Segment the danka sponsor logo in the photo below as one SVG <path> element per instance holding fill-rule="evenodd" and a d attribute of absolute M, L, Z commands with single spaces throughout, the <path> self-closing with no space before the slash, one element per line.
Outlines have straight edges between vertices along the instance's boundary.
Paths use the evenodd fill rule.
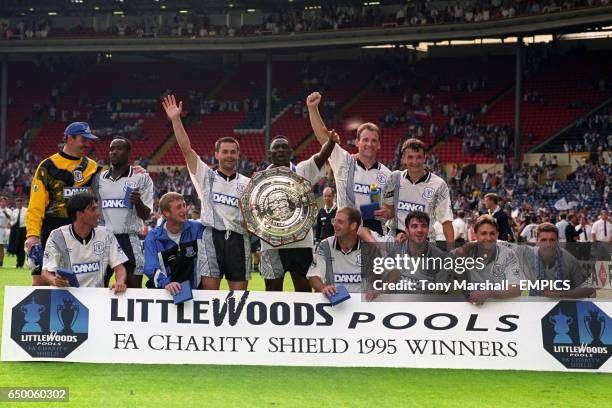
<path fill-rule="evenodd" d="M 89 188 L 85 187 L 67 187 L 63 189 L 63 197 L 66 198 L 72 197 L 74 195 L 81 193 L 87 192 Z"/>
<path fill-rule="evenodd" d="M 225 195 L 218 193 L 213 193 L 213 202 L 214 202 L 235 207 L 239 207 L 239 202 L 238 198 Z"/>
<path fill-rule="evenodd" d="M 361 184 L 355 183 L 354 186 L 354 191 L 355 193 L 364 194 L 369 194 L 370 192 L 370 186 L 368 185 Z"/>
<path fill-rule="evenodd" d="M 73 271 L 75 274 L 96 272 L 100 270 L 99 262 L 89 262 L 91 263 L 87 263 L 77 264 L 73 265 Z"/>
<path fill-rule="evenodd" d="M 125 204 L 123 199 L 106 199 L 102 200 L 102 207 L 103 209 L 110 208 L 126 208 Z"/>
<path fill-rule="evenodd" d="M 361 283 L 362 279 L 360 274 L 336 274 L 335 273 L 334 278 L 335 283 Z"/>
<path fill-rule="evenodd" d="M 403 211 L 411 212 L 412 211 L 424 211 L 425 209 L 424 205 L 416 203 L 402 201 L 398 201 L 398 210 Z"/>

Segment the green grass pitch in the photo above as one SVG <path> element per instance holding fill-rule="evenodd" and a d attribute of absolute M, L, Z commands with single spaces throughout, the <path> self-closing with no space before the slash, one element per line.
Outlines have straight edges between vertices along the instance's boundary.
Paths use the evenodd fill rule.
<path fill-rule="evenodd" d="M 0 363 L 0 387 L 69 387 L 70 403 L 20 403 L 0 405 L 20 407 L 76 406 L 91 407 L 212 407 L 220 406 L 237 407 L 461 407 L 591 407 L 604 408 L 612 405 L 612 374 L 471 370 L 360 368 L 328 368 L 251 366 L 92 364 L 35 362 Z M 0 297 L 3 303 L 5 285 L 30 285 L 29 271 L 14 268 L 14 258 L 5 258 L 6 267 L 0 269 Z M 252 290 L 263 290 L 263 281 L 255 274 L 250 285 Z M 286 290 L 292 287 L 289 277 L 285 283 Z"/>

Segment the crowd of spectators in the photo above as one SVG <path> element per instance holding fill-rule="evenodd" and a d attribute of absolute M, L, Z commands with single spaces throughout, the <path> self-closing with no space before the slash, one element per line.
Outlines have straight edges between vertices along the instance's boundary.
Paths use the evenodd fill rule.
<path fill-rule="evenodd" d="M 40 159 L 35 155 L 26 147 L 29 140 L 29 132 L 26 132 L 21 139 L 17 139 L 13 147 L 8 150 L 6 159 L 0 159 L 0 195 L 10 197 L 28 195 L 30 189 L 32 178 L 36 170 L 36 167 Z"/>
<path fill-rule="evenodd" d="M 263 10 L 262 23 L 238 27 L 223 25 L 213 25 L 208 15 L 201 11 L 183 14 L 178 13 L 162 22 L 161 16 L 152 11 L 135 19 L 120 19 L 105 30 L 107 35 L 149 37 L 165 36 L 192 37 L 253 35 L 309 32 L 325 30 L 338 30 L 347 28 L 408 26 L 447 23 L 473 23 L 570 10 L 577 8 L 604 6 L 610 4 L 610 0 L 549 0 L 527 1 L 497 0 L 473 0 L 453 2 L 417 1 L 384 8 L 366 2 L 359 6 L 342 2 L 325 3 L 319 6 L 299 7 L 285 7 L 280 10 Z M 19 39 L 44 38 L 53 34 L 52 17 L 31 15 L 24 18 L 0 19 L 0 37 L 7 39 Z M 85 27 L 80 17 L 76 24 L 67 31 L 70 35 L 99 34 L 93 27 Z"/>
<path fill-rule="evenodd" d="M 567 140 L 563 145 L 563 152 L 598 152 L 612 150 L 612 107 L 608 107 L 584 119 L 579 120 L 574 127 L 576 129 L 584 129 L 582 139 L 573 144 Z"/>
<path fill-rule="evenodd" d="M 4 18 L 0 19 L 0 38 L 9 40 L 14 39 L 18 39 L 22 40 L 27 39 L 43 39 L 48 37 L 52 27 L 52 19 L 45 17 L 30 17 L 32 18 L 18 19 L 19 20 Z"/>
<path fill-rule="evenodd" d="M 450 23 L 473 23 L 501 19 L 571 10 L 575 8 L 589 7 L 609 4 L 610 0 L 566 0 L 532 1 L 492 0 L 475 0 L 467 2 L 450 2 L 446 3 L 425 1 L 417 2 L 411 2 L 397 10 L 395 18 L 398 25 L 416 25 Z"/>

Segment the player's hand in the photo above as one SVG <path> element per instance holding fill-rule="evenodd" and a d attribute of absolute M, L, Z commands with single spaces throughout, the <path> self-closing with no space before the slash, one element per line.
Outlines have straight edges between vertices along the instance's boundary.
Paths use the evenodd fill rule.
<path fill-rule="evenodd" d="M 134 205 L 138 205 L 141 200 L 141 196 L 138 190 L 133 190 L 130 195 L 130 202 Z"/>
<path fill-rule="evenodd" d="M 165 286 L 165 289 L 169 291 L 173 296 L 181 292 L 181 284 L 177 282 L 171 282 Z"/>
<path fill-rule="evenodd" d="M 378 297 L 380 293 L 381 292 L 373 289 L 368 289 L 366 293 L 366 301 L 370 302 L 371 301 L 372 301 Z"/>
<path fill-rule="evenodd" d="M 26 252 L 29 252 L 33 245 L 41 245 L 40 238 L 36 236 L 29 236 L 25 242 L 24 246 L 26 250 Z"/>
<path fill-rule="evenodd" d="M 319 104 L 321 100 L 321 94 L 318 92 L 314 92 L 307 96 L 306 102 L 308 107 L 317 107 Z"/>
<path fill-rule="evenodd" d="M 336 289 L 335 285 L 328 285 L 324 287 L 321 292 L 328 297 L 329 297 L 337 293 L 337 289 Z"/>
<path fill-rule="evenodd" d="M 182 102 L 181 100 L 177 106 L 176 101 L 174 95 L 168 95 L 162 100 L 162 105 L 164 109 L 169 120 L 180 119 L 182 110 Z"/>
<path fill-rule="evenodd" d="M 63 278 L 57 274 L 56 273 L 55 277 L 52 282 L 52 285 L 56 287 L 67 287 L 70 285 L 68 280 L 64 278 Z"/>
<path fill-rule="evenodd" d="M 546 297 L 553 298 L 557 298 L 562 296 L 563 292 L 561 291 L 547 290 L 543 290 L 541 296 Z"/>
<path fill-rule="evenodd" d="M 483 305 L 489 296 L 487 291 L 473 291 L 469 293 L 469 300 L 473 305 L 477 305 L 478 306 Z"/>
<path fill-rule="evenodd" d="M 326 130 L 327 135 L 329 139 L 337 144 L 340 144 L 340 138 L 338 133 L 333 129 L 331 130 Z"/>
<path fill-rule="evenodd" d="M 111 290 L 113 290 L 114 294 L 118 294 L 123 293 L 126 291 L 127 287 L 125 283 L 121 282 L 116 282 L 111 286 Z"/>
<path fill-rule="evenodd" d="M 379 209 L 373 212 L 376 217 L 386 218 L 384 219 L 390 219 L 394 217 L 394 213 L 392 208 L 384 205 Z"/>
<path fill-rule="evenodd" d="M 399 243 L 403 243 L 408 237 L 406 233 L 405 232 L 401 232 L 397 234 L 395 238 L 395 241 Z"/>

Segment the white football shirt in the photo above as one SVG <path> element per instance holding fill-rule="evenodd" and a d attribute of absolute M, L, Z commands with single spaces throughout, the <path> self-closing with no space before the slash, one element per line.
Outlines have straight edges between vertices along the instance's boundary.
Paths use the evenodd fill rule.
<path fill-rule="evenodd" d="M 349 293 L 360 293 L 362 278 L 361 271 L 361 243 L 358 239 L 355 246 L 348 253 L 344 253 L 341 249 L 334 235 L 321 241 L 318 246 L 312 263 L 307 274 L 307 278 L 318 276 L 325 285 L 344 285 Z"/>
<path fill-rule="evenodd" d="M 76 276 L 81 287 L 104 287 L 104 277 L 107 266 L 113 268 L 128 261 L 127 257 L 122 250 L 112 232 L 101 225 L 92 230 L 91 238 L 85 243 L 75 234 L 71 225 L 66 225 L 52 231 L 47 241 L 44 253 L 42 269 L 51 272 L 55 272 L 60 268 L 72 271 Z"/>
<path fill-rule="evenodd" d="M 429 171 L 420 179 L 413 183 L 408 177 L 407 169 L 403 171 L 394 171 L 391 175 L 383 194 L 385 204 L 394 206 L 395 216 L 392 220 L 392 228 L 398 231 L 404 231 L 406 216 L 411 212 L 417 210 L 422 211 L 428 214 L 430 218 L 430 222 L 429 237 L 431 241 L 435 239 L 434 223 L 437 221 L 441 224 L 448 221 L 452 222 L 453 218 L 449 188 L 443 179 Z"/>
<path fill-rule="evenodd" d="M 197 169 L 195 174 L 190 172 L 190 176 L 202 205 L 200 219 L 203 225 L 213 228 L 220 231 L 232 231 L 243 235 L 247 233 L 241 225 L 242 217 L 239 205 L 239 201 L 247 186 L 251 179 L 237 172 L 233 175 L 228 177 L 216 170 L 212 170 L 203 160 L 198 159 Z"/>
<path fill-rule="evenodd" d="M 391 172 L 387 167 L 377 161 L 370 169 L 366 169 L 364 165 L 347 151 L 336 144 L 333 149 L 329 161 L 334 174 L 337 192 L 337 204 L 338 208 L 351 207 L 359 209 L 361 205 L 371 204 L 370 193 L 371 184 L 376 184 L 383 191 Z"/>
<path fill-rule="evenodd" d="M 127 172 L 116 180 L 112 179 L 110 169 L 101 174 L 94 192 L 97 195 L 101 212 L 100 220 L 99 224 L 106 227 L 115 234 L 142 234 L 144 229 L 144 221 L 137 215 L 136 207 L 129 208 L 125 205 L 124 200 L 126 193 L 128 187 L 139 191 L 143 202 L 151 211 L 153 207 L 153 182 L 149 174 L 145 173 L 136 174 L 131 166 Z"/>

